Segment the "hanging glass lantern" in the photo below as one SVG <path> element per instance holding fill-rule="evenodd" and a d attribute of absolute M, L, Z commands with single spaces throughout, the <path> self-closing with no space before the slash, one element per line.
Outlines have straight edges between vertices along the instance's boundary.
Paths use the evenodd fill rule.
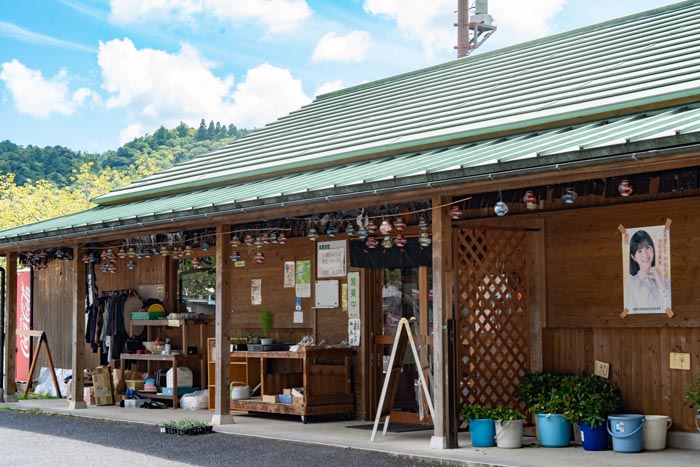
<path fill-rule="evenodd" d="M 421 232 L 421 233 L 418 239 L 419 245 L 422 247 L 428 247 L 432 242 L 431 238 L 427 232 Z"/>
<path fill-rule="evenodd" d="M 406 246 L 407 242 L 407 239 L 401 234 L 399 234 L 395 237 L 394 242 L 397 247 L 402 247 Z"/>
<path fill-rule="evenodd" d="M 104 263 L 100 265 L 100 271 L 103 273 L 108 273 L 109 271 L 108 263 Z"/>
<path fill-rule="evenodd" d="M 273 231 L 269 233 L 269 239 L 270 243 L 274 244 L 278 244 L 279 243 L 278 236 L 277 232 Z"/>
<path fill-rule="evenodd" d="M 254 256 L 254 260 L 257 264 L 261 264 L 264 262 L 265 258 L 264 253 L 263 254 L 262 250 L 257 250 Z"/>
<path fill-rule="evenodd" d="M 463 210 L 456 205 L 453 205 L 450 211 L 450 217 L 454 220 L 458 220 L 462 217 L 463 213 Z"/>
<path fill-rule="evenodd" d="M 394 222 L 394 228 L 398 231 L 400 232 L 405 230 L 406 229 L 406 225 L 402 218 L 403 217 L 398 217 Z"/>
<path fill-rule="evenodd" d="M 136 254 L 136 252 L 134 248 L 130 246 L 127 251 L 127 256 L 130 258 L 134 258 Z"/>
<path fill-rule="evenodd" d="M 132 270 L 136 269 L 137 265 L 136 261 L 135 261 L 132 259 L 130 259 L 127 264 L 127 268 L 130 270 Z"/>
<path fill-rule="evenodd" d="M 192 266 L 195 268 L 200 268 L 201 266 L 201 262 L 200 258 L 196 257 L 193 257 L 192 260 Z"/>
<path fill-rule="evenodd" d="M 389 235 L 385 235 L 381 243 L 382 247 L 386 249 L 389 249 L 393 247 L 393 242 L 390 236 Z"/>
<path fill-rule="evenodd" d="M 164 245 L 160 250 L 160 254 L 163 256 L 168 256 L 170 253 L 170 251 L 167 245 Z"/>
<path fill-rule="evenodd" d="M 421 217 L 419 221 L 419 222 L 418 226 L 421 232 L 427 232 L 429 226 L 425 218 Z"/>
<path fill-rule="evenodd" d="M 210 243 L 208 243 L 205 239 L 203 242 L 202 240 L 201 247 L 202 251 L 206 251 L 205 252 L 210 250 Z"/>
<path fill-rule="evenodd" d="M 536 209 L 538 206 L 538 201 L 534 191 L 529 190 L 527 191 L 526 191 L 523 197 L 523 201 L 528 209 Z"/>
<path fill-rule="evenodd" d="M 106 261 L 107 259 L 107 252 L 106 250 L 102 250 L 100 254 L 100 256 L 101 260 Z"/>
<path fill-rule="evenodd" d="M 253 245 L 255 242 L 255 240 L 251 233 L 249 233 L 245 235 L 244 243 L 247 245 Z"/>
<path fill-rule="evenodd" d="M 263 244 L 269 244 L 271 241 L 269 232 L 264 232 L 261 239 Z"/>
<path fill-rule="evenodd" d="M 568 187 L 563 190 L 561 199 L 564 203 L 571 204 L 575 202 L 578 196 L 575 190 L 571 187 Z"/>
<path fill-rule="evenodd" d="M 241 256 L 238 251 L 233 251 L 229 258 L 231 259 L 229 260 L 235 261 L 233 262 L 240 260 Z"/>
<path fill-rule="evenodd" d="M 262 235 L 258 235 L 255 240 L 254 243 L 254 245 L 258 248 L 263 248 L 261 247 L 265 244 L 264 243 Z"/>
<path fill-rule="evenodd" d="M 121 246 L 118 251 L 117 256 L 121 259 L 126 258 L 127 255 L 126 250 L 124 247 L 125 246 Z"/>
<path fill-rule="evenodd" d="M 619 194 L 623 197 L 627 197 L 631 195 L 633 191 L 633 188 L 629 180 L 623 180 L 619 183 L 618 188 Z"/>
<path fill-rule="evenodd" d="M 192 252 L 192 246 L 190 245 L 186 245 L 184 249 L 184 252 L 185 256 L 191 256 Z"/>
<path fill-rule="evenodd" d="M 369 233 L 370 235 L 374 235 L 376 233 L 377 229 L 377 227 L 375 223 L 370 219 L 367 224 L 366 229 Z"/>
<path fill-rule="evenodd" d="M 239 235 L 236 232 L 232 237 L 230 241 L 230 243 L 231 247 L 235 249 L 239 247 L 241 243 Z"/>
<path fill-rule="evenodd" d="M 506 203 L 502 201 L 498 201 L 495 205 L 494 207 L 494 211 L 495 213 L 498 217 L 502 217 L 509 213 L 509 209 Z"/>
<path fill-rule="evenodd" d="M 89 262 L 92 263 L 97 263 L 97 256 L 93 253 L 95 252 L 90 252 L 88 256 Z"/>
<path fill-rule="evenodd" d="M 367 239 L 369 235 L 369 233 L 364 226 L 360 226 L 360 227 L 357 233 L 358 237 L 359 237 L 362 239 Z"/>
<path fill-rule="evenodd" d="M 377 247 L 378 243 L 377 239 L 373 236 L 369 236 L 366 241 L 367 247 L 371 249 L 375 249 Z"/>
<path fill-rule="evenodd" d="M 284 232 L 280 232 L 278 239 L 280 245 L 286 245 L 287 241 L 287 238 Z"/>
<path fill-rule="evenodd" d="M 145 248 L 143 252 L 143 257 L 147 259 L 150 259 L 152 256 L 152 250 L 148 248 Z"/>
<path fill-rule="evenodd" d="M 390 219 L 384 219 L 381 224 L 379 228 L 379 232 L 380 231 L 382 235 L 386 235 L 390 233 L 393 230 L 394 226 Z"/>
<path fill-rule="evenodd" d="M 144 252 L 140 247 L 136 252 L 136 258 L 139 259 L 143 259 L 144 257 Z"/>
<path fill-rule="evenodd" d="M 118 268 L 115 262 L 111 261 L 107 264 L 108 271 L 109 273 L 114 274 L 118 271 Z"/>
<path fill-rule="evenodd" d="M 326 230 L 326 234 L 330 237 L 335 237 L 337 233 L 337 230 L 335 224 L 331 223 L 327 228 Z"/>
<path fill-rule="evenodd" d="M 55 251 L 55 257 L 59 259 L 63 258 L 64 254 L 62 250 L 60 248 Z"/>
<path fill-rule="evenodd" d="M 354 225 L 351 221 L 349 222 L 348 222 L 345 228 L 345 233 L 349 236 L 354 236 L 356 232 L 355 229 Z"/>
<path fill-rule="evenodd" d="M 310 241 L 316 241 L 318 238 L 318 234 L 315 228 L 313 227 L 312 226 L 309 230 L 308 234 L 307 236 Z"/>

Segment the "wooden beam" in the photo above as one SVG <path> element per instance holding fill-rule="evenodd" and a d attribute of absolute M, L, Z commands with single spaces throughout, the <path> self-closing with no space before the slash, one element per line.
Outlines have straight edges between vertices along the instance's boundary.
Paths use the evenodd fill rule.
<path fill-rule="evenodd" d="M 7 262 L 6 269 L 6 323 L 7 323 L 5 340 L 6 346 L 5 357 L 6 361 L 5 374 L 6 380 L 4 385 L 5 389 L 5 402 L 17 402 L 16 373 L 16 355 L 17 351 L 16 340 L 16 332 L 17 292 L 17 253 L 9 253 L 6 257 Z"/>
<path fill-rule="evenodd" d="M 86 279 L 86 273 L 87 265 L 82 262 L 82 257 L 85 251 L 76 244 L 74 246 L 73 273 L 73 277 L 72 324 L 72 379 L 70 409 L 86 409 L 87 406 L 84 400 L 84 382 L 83 375 L 85 367 L 85 333 Z"/>
<path fill-rule="evenodd" d="M 449 369 L 447 368 L 446 349 L 445 321 L 452 317 L 452 304 L 450 300 L 452 283 L 451 279 L 452 271 L 452 232 L 451 219 L 449 212 L 451 198 L 440 196 L 432 196 L 432 224 L 433 284 L 433 320 L 434 324 L 433 345 L 433 381 L 434 403 L 434 434 L 431 440 L 431 447 L 443 449 L 456 445 L 456 440 L 449 440 L 450 426 L 457 414 L 450 413 L 448 409 L 448 393 L 452 388 L 447 387 L 448 380 L 447 376 Z"/>
<path fill-rule="evenodd" d="M 214 353 L 215 365 L 215 402 L 214 413 L 211 424 L 220 425 L 235 423 L 230 411 L 230 397 L 229 393 L 230 377 L 230 326 L 232 311 L 232 279 L 230 233 L 229 225 L 220 225 L 216 226 L 216 289 L 215 293 L 216 299 L 215 311 L 216 315 L 215 336 L 216 349 Z"/>

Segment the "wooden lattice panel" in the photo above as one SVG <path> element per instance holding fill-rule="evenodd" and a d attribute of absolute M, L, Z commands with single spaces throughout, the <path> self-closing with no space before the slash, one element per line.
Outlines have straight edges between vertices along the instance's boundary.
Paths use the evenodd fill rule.
<path fill-rule="evenodd" d="M 476 229 L 454 229 L 454 292 L 457 323 L 458 361 L 457 365 L 459 405 L 474 404 L 519 407 L 512 395 L 518 380 L 528 371 L 529 359 L 529 324 L 527 274 L 527 243 L 526 232 L 482 227 Z"/>

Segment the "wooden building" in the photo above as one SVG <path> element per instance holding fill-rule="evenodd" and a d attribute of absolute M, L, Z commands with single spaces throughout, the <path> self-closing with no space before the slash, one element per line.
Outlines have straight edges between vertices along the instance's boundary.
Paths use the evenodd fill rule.
<path fill-rule="evenodd" d="M 0 232 L 0 252 L 7 257 L 8 318 L 14 323 L 17 260 L 34 267 L 36 325 L 46 329 L 57 351 L 57 365 L 78 370 L 96 365 L 89 348 L 79 343 L 84 325 L 85 255 L 132 247 L 160 251 L 128 270 L 128 258 L 115 258 L 116 273 L 96 271 L 95 280 L 101 292 L 163 285 L 166 309 L 178 310 L 178 259 L 161 250 L 190 247 L 189 257 L 215 256 L 216 343 L 259 331 L 258 315 L 264 307 L 274 311 L 276 340 L 293 343 L 307 335 L 331 345 L 347 341 L 349 324 L 358 325 L 360 340 L 353 353 L 352 388 L 356 418 L 373 420 L 383 379 L 382 369 L 399 317 L 417 317 L 416 332 L 430 351 L 431 390 L 435 408 L 433 446 L 448 447 L 462 403 L 515 404 L 511 391 L 526 371 L 593 372 L 596 360 L 610 363 L 610 378 L 621 386 L 625 411 L 672 416 L 674 430 L 693 432 L 693 411 L 683 402 L 683 393 L 700 371 L 700 298 L 697 294 L 700 188 L 700 1 L 686 2 L 330 93 L 226 147 L 101 196 L 94 209 Z M 659 225 L 671 241 L 664 268 L 669 283 L 672 264 L 672 306 L 653 313 L 625 312 L 624 284 L 629 258 L 623 247 L 625 230 Z M 351 273 L 359 273 L 359 322 L 341 305 L 316 307 L 315 281 L 336 280 L 339 292 Z M 416 400 L 417 363 L 408 360 L 395 404 L 398 419 L 429 422 Z M 215 357 L 215 421 L 229 421 L 229 351 L 218 344 Z M 317 243 L 341 240 L 348 266 L 340 276 L 319 275 L 326 253 Z M 285 263 L 311 262 L 310 294 L 285 285 Z M 671 368 L 669 354 L 688 354 L 689 370 Z M 356 234 L 371 219 L 378 227 L 370 242 Z M 13 379 L 13 345 L 7 345 L 8 379 Z M 261 239 L 263 261 L 256 246 L 245 244 L 246 235 Z M 444 330 L 448 322 L 457 323 L 453 341 Z M 83 399 L 78 383 L 72 398 L 77 407 Z M 388 219 L 395 228 L 390 232 L 378 233 Z M 54 260 L 62 247 L 71 261 Z M 297 305 L 304 316 L 301 324 L 293 318 Z M 7 343 L 15 342 L 12 328 L 8 330 Z M 453 365 L 447 357 L 453 350 L 457 357 Z M 252 296 L 260 284 L 260 301 Z"/>

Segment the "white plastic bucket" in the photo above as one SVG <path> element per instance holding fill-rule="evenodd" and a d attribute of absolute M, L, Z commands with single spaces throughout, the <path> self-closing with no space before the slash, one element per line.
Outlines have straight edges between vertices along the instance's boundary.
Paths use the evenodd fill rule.
<path fill-rule="evenodd" d="M 501 424 L 501 420 L 495 420 L 495 435 L 497 447 L 510 449 L 522 447 L 523 425 L 525 420 L 512 420 L 506 421 Z"/>
<path fill-rule="evenodd" d="M 183 387 L 193 387 L 193 375 L 192 370 L 186 367 L 178 367 L 177 371 L 178 375 L 177 378 L 178 388 Z M 173 368 L 170 368 L 166 374 L 166 387 L 173 387 L 174 378 L 173 373 Z"/>
<path fill-rule="evenodd" d="M 643 447 L 645 451 L 653 451 L 666 449 L 666 442 L 667 430 L 671 427 L 672 421 L 670 417 L 661 415 L 645 415 L 646 421 L 643 428 Z"/>

